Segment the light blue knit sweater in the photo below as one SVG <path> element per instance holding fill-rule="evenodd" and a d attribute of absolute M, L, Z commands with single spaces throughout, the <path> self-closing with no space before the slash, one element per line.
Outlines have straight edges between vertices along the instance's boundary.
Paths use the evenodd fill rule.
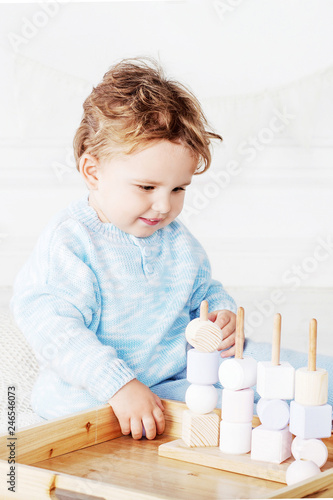
<path fill-rule="evenodd" d="M 11 306 L 17 323 L 36 353 L 41 369 L 32 394 L 32 404 L 35 411 L 44 418 L 60 416 L 104 403 L 125 384 L 135 377 L 163 397 L 174 395 L 174 400 L 184 395 L 187 346 L 184 331 L 189 321 L 199 316 L 200 301 L 207 299 L 210 310 L 227 309 L 235 311 L 235 303 L 219 282 L 212 280 L 210 264 L 203 247 L 178 220 L 145 238 L 138 238 L 122 231 L 110 223 L 102 223 L 86 197 L 72 204 L 51 221 L 41 236 L 30 258 L 16 278 Z"/>
<path fill-rule="evenodd" d="M 101 222 L 85 196 L 53 219 L 42 234 L 30 258 L 17 277 L 11 307 L 17 323 L 36 353 L 41 369 L 32 394 L 32 405 L 35 411 L 44 418 L 61 416 L 106 403 L 109 398 L 125 384 L 136 377 L 160 397 L 183 401 L 189 384 L 186 379 L 186 355 L 187 347 L 184 332 L 189 321 L 198 316 L 201 300 L 208 299 L 210 311 L 221 309 L 237 310 L 235 304 L 219 282 L 212 280 L 210 266 L 205 252 L 199 243 L 181 223 L 176 221 L 146 238 L 138 238 L 123 232 L 113 225 Z M 271 345 L 247 340 L 244 354 L 259 360 L 269 360 L 271 356 Z M 282 348 L 281 359 L 289 362 L 296 368 L 307 365 L 307 354 Z M 328 356 L 317 355 L 317 365 L 329 371 L 329 403 L 333 404 L 333 358 Z M 218 406 L 222 405 L 220 390 Z"/>

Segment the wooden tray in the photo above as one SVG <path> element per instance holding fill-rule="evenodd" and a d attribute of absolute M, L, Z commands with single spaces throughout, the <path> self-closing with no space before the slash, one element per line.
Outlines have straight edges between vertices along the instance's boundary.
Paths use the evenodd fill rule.
<path fill-rule="evenodd" d="M 117 419 L 108 405 L 102 406 L 64 418 L 51 420 L 41 424 L 28 427 L 16 433 L 16 489 L 15 494 L 7 490 L 7 475 L 9 471 L 7 442 L 8 435 L 0 436 L 0 499 L 42 500 L 47 499 L 69 500 L 118 499 L 128 500 L 169 499 L 198 500 L 204 498 L 214 499 L 233 498 L 272 498 L 333 497 L 333 469 L 331 468 L 314 478 L 290 487 L 284 486 L 278 482 L 219 470 L 209 467 L 163 457 L 158 455 L 159 445 L 181 438 L 182 411 L 186 408 L 186 404 L 164 400 L 166 424 L 165 434 L 152 441 L 144 439 L 137 441 L 128 436 L 122 436 Z M 329 450 L 329 461 L 328 466 L 333 467 L 333 437 L 324 440 Z M 259 425 L 256 418 L 253 425 Z"/>

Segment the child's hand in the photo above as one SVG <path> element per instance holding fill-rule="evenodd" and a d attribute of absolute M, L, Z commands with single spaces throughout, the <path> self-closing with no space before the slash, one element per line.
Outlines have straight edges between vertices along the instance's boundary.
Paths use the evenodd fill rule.
<path fill-rule="evenodd" d="M 221 328 L 223 335 L 223 340 L 218 348 L 219 352 L 221 350 L 228 349 L 221 353 L 221 357 L 227 357 L 235 355 L 235 337 L 236 319 L 236 315 L 232 312 L 228 310 L 217 310 L 219 311 L 214 311 L 208 314 L 208 319 L 215 323 Z"/>
<path fill-rule="evenodd" d="M 125 435 L 132 433 L 133 439 L 140 439 L 142 436 L 142 425 L 144 425 L 147 439 L 154 439 L 156 434 L 163 434 L 165 427 L 165 421 L 163 413 L 164 409 L 160 398 L 156 395 L 145 385 L 136 379 L 134 379 L 122 387 L 114 396 L 110 398 L 108 402 L 112 407 L 116 416 L 119 421 L 122 433 Z"/>

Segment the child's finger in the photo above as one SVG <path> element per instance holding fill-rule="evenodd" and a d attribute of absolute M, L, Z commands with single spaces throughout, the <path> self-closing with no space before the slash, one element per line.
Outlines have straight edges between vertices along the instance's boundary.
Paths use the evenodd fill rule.
<path fill-rule="evenodd" d="M 163 413 L 165 410 L 165 409 L 160 398 L 158 396 L 154 394 L 154 398 L 156 403 L 157 403 L 158 406 L 161 410 Z"/>
<path fill-rule="evenodd" d="M 232 356 L 236 355 L 235 354 L 235 346 L 234 346 L 229 349 L 225 351 L 221 352 L 221 356 L 222 358 L 226 358 Z"/>
<path fill-rule="evenodd" d="M 118 418 L 121 429 L 121 431 L 123 435 L 129 435 L 131 432 L 131 427 L 130 420 L 128 419 L 119 419 Z"/>
<path fill-rule="evenodd" d="M 131 432 L 133 439 L 141 439 L 142 435 L 142 423 L 141 419 L 132 417 L 134 418 L 131 418 Z"/>
<path fill-rule="evenodd" d="M 161 434 L 164 432 L 165 428 L 165 419 L 163 413 L 159 407 L 157 407 L 153 410 L 153 414 L 156 424 L 157 434 Z"/>
<path fill-rule="evenodd" d="M 215 322 L 221 329 L 223 328 L 230 322 L 231 318 L 229 313 L 227 312 L 219 312 L 217 315 L 216 321 Z"/>
<path fill-rule="evenodd" d="M 223 350 L 233 346 L 235 343 L 235 333 L 232 334 L 227 337 L 227 338 L 222 341 L 218 349 L 219 350 Z"/>
<path fill-rule="evenodd" d="M 152 415 L 147 416 L 143 417 L 142 421 L 145 431 L 146 438 L 150 440 L 154 439 L 156 436 L 156 426 L 155 421 Z"/>
<path fill-rule="evenodd" d="M 211 322 L 215 322 L 217 315 L 217 313 L 215 312 L 211 312 L 209 313 L 208 314 L 208 320 L 213 321 Z"/>
<path fill-rule="evenodd" d="M 229 322 L 226 326 L 222 328 L 223 339 L 225 340 L 226 339 L 233 334 L 234 334 L 235 330 L 235 326 L 231 323 Z"/>

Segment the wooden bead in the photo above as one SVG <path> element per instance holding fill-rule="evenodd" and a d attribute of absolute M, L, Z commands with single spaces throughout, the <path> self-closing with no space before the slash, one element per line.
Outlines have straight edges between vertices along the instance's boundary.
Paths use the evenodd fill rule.
<path fill-rule="evenodd" d="M 290 464 L 286 471 L 286 480 L 288 487 L 296 483 L 297 483 L 321 473 L 320 469 L 314 462 L 307 460 L 296 460 Z"/>
<path fill-rule="evenodd" d="M 260 420 L 262 425 L 266 428 L 272 430 L 279 430 L 283 429 L 288 425 L 290 412 L 288 403 L 286 401 L 279 399 L 267 399 L 261 398 L 257 404 L 257 414 Z"/>
<path fill-rule="evenodd" d="M 296 460 L 310 460 L 314 462 L 320 468 L 325 464 L 328 458 L 328 450 L 324 442 L 319 439 L 303 439 L 297 436 L 293 439 L 291 450 L 293 455 Z"/>
<path fill-rule="evenodd" d="M 299 404 L 295 401 L 291 401 L 290 406 L 290 430 L 294 435 L 304 439 L 319 438 L 331 437 L 332 419 L 332 407 L 327 404 L 319 406 L 307 406 Z"/>
<path fill-rule="evenodd" d="M 214 413 L 211 413 L 203 415 L 194 414 L 189 410 L 184 410 L 182 422 L 182 439 L 189 447 L 200 447 L 213 446 L 217 447 L 219 444 L 219 425 L 220 419 L 218 415 Z"/>
<path fill-rule="evenodd" d="M 187 356 L 187 379 L 191 384 L 210 385 L 215 384 L 218 380 L 218 372 L 220 361 L 220 354 L 218 351 L 210 352 L 201 352 L 196 349 L 189 349 Z"/>
<path fill-rule="evenodd" d="M 257 376 L 257 391 L 261 398 L 270 399 L 294 399 L 294 383 L 295 369 L 287 362 L 283 362 L 279 365 L 275 365 L 269 361 L 258 361 Z"/>
<path fill-rule="evenodd" d="M 252 422 L 253 416 L 254 392 L 252 388 L 248 388 L 238 391 L 234 391 L 227 389 L 222 389 L 222 405 L 221 407 L 222 411 L 221 415 L 223 420 L 236 423 L 247 423 Z"/>
<path fill-rule="evenodd" d="M 248 423 L 242 423 L 228 422 L 222 419 L 220 426 L 220 449 L 223 453 L 232 454 L 244 454 L 250 452 L 251 446 L 252 422 Z"/>
<path fill-rule="evenodd" d="M 281 463 L 291 456 L 291 449 L 292 435 L 287 427 L 281 430 L 273 430 L 267 429 L 262 425 L 261 425 L 252 430 L 251 459 L 261 461 L 276 463 Z"/>
<path fill-rule="evenodd" d="M 191 384 L 187 390 L 185 396 L 185 401 L 189 409 L 195 413 L 200 414 L 206 414 L 211 412 L 216 406 L 218 399 L 218 393 L 216 388 L 212 385 L 207 385 Z"/>
<path fill-rule="evenodd" d="M 310 370 L 305 367 L 296 370 L 295 381 L 295 401 L 299 403 L 299 404 L 312 406 L 317 405 L 323 405 L 327 403 L 328 397 L 328 372 L 325 370 L 320 368 L 314 371 Z"/>
<path fill-rule="evenodd" d="M 219 369 L 219 378 L 221 383 L 224 388 L 232 390 L 241 390 L 255 385 L 257 378 L 257 361 L 250 357 L 246 357 L 242 359 L 229 359 L 222 362 Z"/>
<path fill-rule="evenodd" d="M 204 352 L 212 352 L 216 350 L 220 345 L 222 340 L 222 332 L 220 328 L 214 323 L 209 320 L 204 320 L 197 318 L 190 322 L 186 328 L 185 333 L 186 338 L 189 344 L 191 345 L 199 351 Z"/>

